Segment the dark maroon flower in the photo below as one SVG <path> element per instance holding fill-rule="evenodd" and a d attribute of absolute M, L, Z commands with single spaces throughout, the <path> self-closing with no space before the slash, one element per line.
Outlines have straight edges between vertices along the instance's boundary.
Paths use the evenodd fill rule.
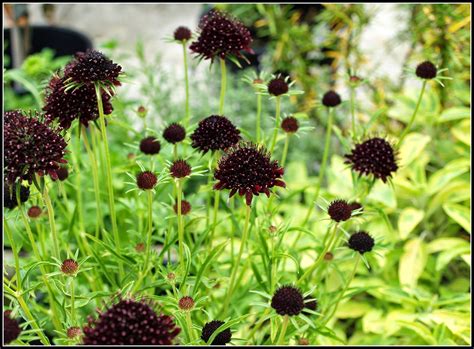
<path fill-rule="evenodd" d="M 287 117 L 283 119 L 281 123 L 281 128 L 287 133 L 295 133 L 297 132 L 299 128 L 299 124 L 297 119 L 293 117 Z"/>
<path fill-rule="evenodd" d="M 140 151 L 147 155 L 155 155 L 159 153 L 161 149 L 161 144 L 158 139 L 152 136 L 151 136 L 144 138 L 140 143 Z"/>
<path fill-rule="evenodd" d="M 271 307 L 276 310 L 279 315 L 287 315 L 291 316 L 298 315 L 302 311 L 305 306 L 304 298 L 300 290 L 296 287 L 289 285 L 284 285 L 277 289 L 274 294 L 271 301 Z"/>
<path fill-rule="evenodd" d="M 179 26 L 174 32 L 174 39 L 178 41 L 186 41 L 192 38 L 192 33 L 190 29 L 186 27 L 182 26 Z"/>
<path fill-rule="evenodd" d="M 384 182 L 386 182 L 388 178 L 392 176 L 392 172 L 396 172 L 398 168 L 396 161 L 395 152 L 391 144 L 382 138 L 375 137 L 367 140 L 360 144 L 356 144 L 351 154 L 345 155 L 346 159 L 345 163 L 350 164 L 353 170 L 358 172 L 362 175 L 372 175 L 376 178 L 380 179 Z"/>
<path fill-rule="evenodd" d="M 75 260 L 71 259 L 67 259 L 65 260 L 64 260 L 61 266 L 61 270 L 64 274 L 68 275 L 72 275 L 76 273 L 78 270 L 79 265 L 78 264 Z"/>
<path fill-rule="evenodd" d="M 4 150 L 5 176 L 9 183 L 13 183 L 20 179 L 26 179 L 31 183 L 36 172 L 39 175 L 49 174 L 53 180 L 58 178 L 57 172 L 60 167 L 59 163 L 68 163 L 64 158 L 67 145 L 59 129 L 54 127 L 48 120 L 40 120 L 38 115 L 28 117 L 24 115 L 19 111 L 4 112 Z"/>
<path fill-rule="evenodd" d="M 419 78 L 426 79 L 432 79 L 436 77 L 437 73 L 437 69 L 435 65 L 432 62 L 428 61 L 424 61 L 417 66 L 416 70 L 416 74 Z"/>
<path fill-rule="evenodd" d="M 74 59 L 65 67 L 64 74 L 66 79 L 70 79 L 74 82 L 78 83 L 82 83 L 90 85 L 99 82 L 109 82 L 115 85 L 120 85 L 118 78 L 122 71 L 122 67 L 106 57 L 105 55 L 98 51 L 89 48 L 86 52 L 80 52 L 76 53 Z"/>
<path fill-rule="evenodd" d="M 189 176 L 191 173 L 191 166 L 186 161 L 182 159 L 177 159 L 179 160 L 174 161 L 171 166 L 170 169 L 170 173 L 172 177 L 177 178 L 183 178 Z"/>
<path fill-rule="evenodd" d="M 359 211 L 362 211 L 363 210 L 363 207 L 359 202 L 352 202 L 349 204 L 352 211 L 356 211 L 357 210 L 362 209 L 362 210 Z"/>
<path fill-rule="evenodd" d="M 336 222 L 346 221 L 347 220 L 351 218 L 352 211 L 351 207 L 346 200 L 335 200 L 329 205 L 328 209 L 328 213 L 332 220 Z"/>
<path fill-rule="evenodd" d="M 28 214 L 29 217 L 34 219 L 39 217 L 42 213 L 42 209 L 38 206 L 31 206 L 28 210 L 27 214 Z"/>
<path fill-rule="evenodd" d="M 188 201 L 184 200 L 182 200 L 181 203 L 181 214 L 183 215 L 187 215 L 191 210 L 191 205 Z M 177 208 L 177 204 L 176 202 L 173 206 L 174 211 L 176 214 L 178 213 Z"/>
<path fill-rule="evenodd" d="M 68 177 L 69 173 L 67 167 L 63 166 L 61 166 L 56 172 L 59 180 L 62 181 L 66 180 Z"/>
<path fill-rule="evenodd" d="M 137 181 L 137 185 L 140 189 L 145 190 L 150 190 L 154 188 L 157 183 L 157 178 L 155 174 L 153 172 L 149 171 L 145 171 L 140 173 L 136 176 Z"/>
<path fill-rule="evenodd" d="M 181 310 L 188 311 L 194 308 L 195 303 L 192 297 L 188 296 L 184 296 L 179 300 L 178 305 Z"/>
<path fill-rule="evenodd" d="M 186 130 L 182 126 L 177 123 L 173 123 L 166 127 L 163 133 L 163 138 L 170 143 L 173 144 L 180 142 L 184 140 L 186 136 Z"/>
<path fill-rule="evenodd" d="M 82 124 L 87 127 L 90 122 L 99 118 L 96 92 L 94 86 L 90 85 L 84 85 L 78 88 L 74 89 L 65 90 L 65 78 L 54 76 L 50 81 L 49 86 L 46 91 L 45 107 L 43 107 L 46 117 L 53 120 L 57 120 L 62 127 L 68 129 L 75 119 L 79 119 Z M 113 108 L 110 99 L 110 95 L 103 91 L 102 94 L 102 101 L 105 115 L 111 114 Z"/>
<path fill-rule="evenodd" d="M 373 249 L 374 245 L 374 240 L 367 232 L 361 231 L 351 235 L 348 242 L 349 248 L 362 254 L 369 252 Z"/>
<path fill-rule="evenodd" d="M 271 80 L 268 84 L 268 91 L 271 95 L 278 96 L 282 95 L 288 92 L 289 88 L 289 86 L 285 79 L 281 78 L 276 78 Z"/>
<path fill-rule="evenodd" d="M 7 344 L 13 341 L 18 338 L 21 332 L 21 328 L 20 328 L 17 320 L 13 319 L 10 317 L 11 311 L 4 311 L 4 320 L 3 327 L 4 339 L 4 343 Z"/>
<path fill-rule="evenodd" d="M 308 309 L 312 310 L 313 311 L 317 311 L 318 305 L 318 304 L 317 300 L 310 295 L 309 295 L 304 298 L 304 308 Z M 303 308 L 303 313 L 311 314 L 309 312 L 305 312 L 305 311 Z"/>
<path fill-rule="evenodd" d="M 224 116 L 212 115 L 200 121 L 198 127 L 190 137 L 192 141 L 192 147 L 200 150 L 201 152 L 206 153 L 209 151 L 224 150 L 237 144 L 241 139 L 239 130 L 233 125 L 231 121 Z"/>
<path fill-rule="evenodd" d="M 13 209 L 18 206 L 18 202 L 16 194 L 16 188 L 18 184 L 16 183 L 12 185 L 9 185 L 11 184 L 5 182 L 4 185 L 4 207 L 11 209 Z M 30 192 L 29 187 L 21 185 L 20 188 L 20 202 L 23 203 L 27 201 L 29 197 Z"/>
<path fill-rule="evenodd" d="M 226 154 L 221 158 L 215 171 L 214 177 L 218 181 L 214 186 L 215 190 L 230 189 L 230 198 L 237 193 L 241 196 L 245 195 L 247 203 L 250 207 L 253 196 L 264 192 L 269 198 L 271 188 L 275 186 L 286 187 L 285 183 L 281 178 L 284 172 L 283 168 L 279 166 L 276 160 L 272 161 L 269 154 L 263 147 L 259 147 L 253 144 L 241 144 Z"/>
<path fill-rule="evenodd" d="M 68 338 L 73 339 L 82 335 L 82 331 L 81 331 L 80 327 L 71 327 L 67 329 L 67 336 Z"/>
<path fill-rule="evenodd" d="M 159 315 L 155 312 L 149 304 L 142 300 L 138 301 L 129 299 L 122 300 L 108 308 L 104 313 L 99 313 L 99 317 L 95 320 L 89 317 L 88 323 L 83 329 L 83 344 L 88 345 L 172 345 L 175 337 L 179 334 L 180 330 L 173 321 L 171 317 L 163 314 Z"/>
<path fill-rule="evenodd" d="M 327 107 L 334 107 L 338 106 L 341 102 L 341 99 L 339 95 L 334 91 L 329 91 L 325 93 L 322 99 L 322 104 Z"/>
<path fill-rule="evenodd" d="M 228 14 L 217 10 L 212 10 L 202 18 L 198 26 L 199 37 L 190 45 L 190 49 L 200 57 L 206 59 L 213 59 L 218 57 L 223 59 L 230 54 L 241 58 L 241 51 L 253 52 L 250 47 L 252 40 L 250 32 L 241 22 L 232 17 Z"/>
<path fill-rule="evenodd" d="M 212 335 L 219 327 L 224 326 L 225 322 L 217 320 L 213 320 L 213 321 L 206 323 L 202 329 L 201 339 L 207 343 Z M 232 334 L 230 328 L 227 328 L 219 333 L 214 339 L 211 345 L 225 345 L 231 341 Z"/>

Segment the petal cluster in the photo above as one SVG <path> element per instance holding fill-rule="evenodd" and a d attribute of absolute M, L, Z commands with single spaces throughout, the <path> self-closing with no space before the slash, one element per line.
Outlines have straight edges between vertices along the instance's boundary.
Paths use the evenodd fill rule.
<path fill-rule="evenodd" d="M 293 316 L 297 315 L 302 311 L 305 306 L 305 302 L 302 294 L 300 290 L 296 287 L 289 285 L 285 285 L 277 289 L 274 294 L 271 301 L 271 307 L 276 310 L 279 315 L 284 315 Z"/>
<path fill-rule="evenodd" d="M 229 119 L 224 116 L 212 115 L 200 121 L 197 128 L 190 137 L 192 141 L 192 147 L 197 149 L 203 153 L 207 153 L 209 151 L 224 150 L 237 144 L 241 140 L 240 132 L 232 123 Z"/>
<path fill-rule="evenodd" d="M 207 342 L 215 331 L 220 327 L 226 323 L 218 320 L 214 320 L 205 324 L 202 330 L 201 339 Z M 231 341 L 232 333 L 229 327 L 218 334 L 214 339 L 211 345 L 225 345 Z"/>

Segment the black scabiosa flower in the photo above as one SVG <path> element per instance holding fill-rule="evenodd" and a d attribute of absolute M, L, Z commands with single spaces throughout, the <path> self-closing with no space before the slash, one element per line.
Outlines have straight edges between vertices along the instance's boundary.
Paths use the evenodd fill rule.
<path fill-rule="evenodd" d="M 46 90 L 45 106 L 43 107 L 46 117 L 53 120 L 57 120 L 61 126 L 66 129 L 70 128 L 71 124 L 75 119 L 79 119 L 82 124 L 87 127 L 90 122 L 99 118 L 96 93 L 93 85 L 86 85 L 73 89 L 65 90 L 66 86 L 65 79 L 55 76 L 50 81 L 49 86 Z M 110 101 L 111 96 L 104 91 L 102 94 L 102 99 L 105 116 L 109 114 L 114 110 Z"/>
<path fill-rule="evenodd" d="M 153 172 L 149 171 L 144 171 L 139 173 L 136 177 L 138 189 L 139 188 L 143 190 L 150 190 L 154 188 L 157 183 L 157 177 Z"/>
<path fill-rule="evenodd" d="M 62 166 L 56 171 L 58 179 L 61 181 L 63 181 L 67 179 L 69 175 L 69 172 L 67 168 L 68 167 Z"/>
<path fill-rule="evenodd" d="M 171 166 L 170 169 L 170 173 L 173 178 L 183 178 L 189 176 L 191 173 L 191 166 L 186 161 L 182 159 L 177 159 L 179 160 L 174 161 Z"/>
<path fill-rule="evenodd" d="M 195 303 L 192 297 L 188 296 L 185 296 L 179 299 L 178 305 L 181 310 L 188 311 L 194 308 Z"/>
<path fill-rule="evenodd" d="M 183 215 L 187 215 L 191 210 L 191 205 L 188 201 L 184 200 L 182 200 L 181 203 L 181 214 Z M 173 206 L 174 211 L 177 215 L 178 211 L 177 209 L 178 207 L 176 202 Z"/>
<path fill-rule="evenodd" d="M 252 40 L 250 32 L 241 22 L 232 17 L 228 14 L 217 10 L 212 10 L 202 18 L 198 27 L 199 37 L 190 46 L 191 51 L 198 55 L 198 57 L 212 60 L 217 57 L 223 59 L 229 55 L 241 57 L 241 51 L 253 52 L 250 47 Z"/>
<path fill-rule="evenodd" d="M 161 144 L 158 139 L 152 136 L 151 136 L 144 138 L 140 143 L 140 148 L 141 152 L 147 155 L 155 155 L 159 153 L 161 149 Z"/>
<path fill-rule="evenodd" d="M 285 79 L 278 77 L 279 78 L 272 79 L 268 84 L 268 93 L 275 96 L 279 96 L 284 94 L 288 92 L 289 88 L 289 86 Z"/>
<path fill-rule="evenodd" d="M 76 53 L 74 58 L 65 68 L 64 72 L 65 78 L 77 83 L 81 83 L 91 85 L 97 82 L 109 82 L 115 85 L 120 85 L 118 78 L 122 71 L 122 67 L 106 57 L 105 55 L 98 51 L 90 49 L 85 52 L 80 52 Z"/>
<path fill-rule="evenodd" d="M 42 213 L 42 209 L 38 206 L 32 206 L 28 209 L 27 216 L 33 219 L 38 218 Z"/>
<path fill-rule="evenodd" d="M 274 294 L 271 301 L 271 307 L 276 310 L 279 315 L 284 315 L 293 316 L 297 315 L 302 311 L 305 306 L 304 298 L 301 291 L 296 287 L 289 285 L 284 285 L 277 289 Z"/>
<path fill-rule="evenodd" d="M 428 61 L 424 61 L 418 65 L 415 72 L 417 77 L 424 79 L 432 79 L 436 77 L 437 73 L 437 69 L 435 65 L 432 62 Z"/>
<path fill-rule="evenodd" d="M 299 128 L 299 124 L 297 119 L 293 117 L 287 117 L 283 119 L 281 123 L 281 128 L 287 133 L 295 133 L 297 132 Z"/>
<path fill-rule="evenodd" d="M 4 320 L 3 327 L 4 339 L 4 343 L 7 344 L 13 341 L 18 338 L 21 332 L 19 325 L 17 320 L 13 319 L 10 317 L 11 311 L 4 311 Z"/>
<path fill-rule="evenodd" d="M 251 144 L 242 144 L 232 150 L 221 158 L 215 171 L 214 178 L 218 181 L 214 186 L 215 190 L 230 189 L 230 198 L 237 193 L 241 196 L 245 195 L 247 203 L 250 207 L 253 196 L 264 192 L 269 198 L 271 188 L 275 186 L 286 187 L 285 183 L 281 178 L 284 172 L 283 168 L 279 166 L 277 160 L 271 161 L 269 152 L 268 154 L 264 148 Z"/>
<path fill-rule="evenodd" d="M 61 266 L 61 272 L 62 272 L 68 276 L 73 275 L 78 271 L 79 266 L 77 262 L 73 259 L 67 259 L 65 260 L 64 260 Z"/>
<path fill-rule="evenodd" d="M 18 184 L 11 185 L 8 183 L 4 183 L 4 205 L 6 208 L 13 209 L 18 206 L 18 201 L 16 195 L 16 187 Z M 29 197 L 30 192 L 29 187 L 21 185 L 20 190 L 20 202 L 23 203 L 27 201 Z"/>
<path fill-rule="evenodd" d="M 331 219 L 336 222 L 346 221 L 351 218 L 352 211 L 351 207 L 347 201 L 343 200 L 334 200 L 329 206 L 327 211 Z"/>
<path fill-rule="evenodd" d="M 395 150 L 389 142 L 382 138 L 375 137 L 367 140 L 362 143 L 356 145 L 350 154 L 345 155 L 346 160 L 345 163 L 350 164 L 353 170 L 365 175 L 372 175 L 376 178 L 381 179 L 384 183 L 398 168 L 395 155 Z"/>
<path fill-rule="evenodd" d="M 226 323 L 218 320 L 213 320 L 213 321 L 206 323 L 202 329 L 201 339 L 207 343 L 207 342 L 215 331 L 220 327 Z M 231 341 L 232 334 L 230 328 L 227 328 L 216 336 L 211 344 L 212 345 L 225 345 Z"/>
<path fill-rule="evenodd" d="M 203 153 L 207 153 L 209 151 L 224 150 L 237 144 L 241 140 L 240 132 L 232 123 L 231 121 L 224 116 L 212 115 L 200 121 L 198 127 L 190 137 L 192 141 L 192 147 L 197 149 Z"/>
<path fill-rule="evenodd" d="M 174 144 L 180 142 L 184 140 L 186 136 L 186 131 L 183 126 L 177 123 L 173 123 L 166 127 L 163 133 L 163 138 L 168 142 L 172 144 Z"/>
<path fill-rule="evenodd" d="M 58 179 L 57 171 L 60 169 L 60 163 L 68 163 L 64 158 L 67 144 L 63 137 L 60 133 L 60 129 L 56 128 L 47 120 L 40 120 L 38 115 L 28 117 L 24 115 L 19 111 L 4 112 L 4 152 L 5 174 L 6 178 L 9 183 L 13 183 L 20 179 L 26 179 L 31 183 L 35 173 L 40 175 L 49 174 L 53 180 Z"/>
<path fill-rule="evenodd" d="M 165 315 L 158 315 L 146 301 L 137 301 L 128 299 L 126 300 L 121 300 L 99 315 L 98 319 L 94 320 L 90 317 L 87 325 L 83 329 L 83 344 L 88 345 L 172 345 L 175 337 L 179 334 L 180 330 L 169 316 Z"/>
<path fill-rule="evenodd" d="M 334 107 L 338 106 L 341 102 L 341 98 L 340 98 L 339 94 L 332 90 L 325 93 L 322 99 L 322 104 L 327 107 Z"/>
<path fill-rule="evenodd" d="M 174 32 L 174 39 L 178 41 L 186 41 L 192 38 L 192 33 L 190 29 L 184 26 L 179 26 Z"/>
<path fill-rule="evenodd" d="M 374 245 L 374 240 L 368 233 L 364 231 L 360 231 L 351 235 L 348 242 L 349 248 L 362 254 L 369 252 L 373 249 Z"/>

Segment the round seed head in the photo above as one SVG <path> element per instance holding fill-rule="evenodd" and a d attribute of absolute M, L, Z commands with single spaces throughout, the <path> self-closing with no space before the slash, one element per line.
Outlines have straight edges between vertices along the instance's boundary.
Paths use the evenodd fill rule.
<path fill-rule="evenodd" d="M 191 173 L 191 166 L 184 160 L 180 159 L 175 161 L 174 161 L 170 168 L 170 173 L 172 177 L 177 178 L 183 178 L 189 176 Z"/>
<path fill-rule="evenodd" d="M 198 127 L 190 137 L 192 141 L 192 147 L 197 149 L 204 154 L 209 151 L 224 150 L 236 145 L 241 140 L 240 132 L 232 123 L 231 121 L 224 116 L 212 115 L 200 121 Z"/>
<path fill-rule="evenodd" d="M 338 106 L 341 102 L 341 98 L 340 98 L 339 94 L 334 91 L 329 91 L 325 93 L 322 99 L 322 104 L 327 107 L 334 107 Z"/>
<path fill-rule="evenodd" d="M 349 248 L 362 254 L 369 252 L 373 249 L 374 245 L 374 240 L 367 232 L 361 231 L 351 235 L 348 242 Z"/>
<path fill-rule="evenodd" d="M 324 260 L 329 261 L 333 260 L 334 256 L 333 253 L 329 252 L 326 252 L 324 256 Z"/>
<path fill-rule="evenodd" d="M 294 316 L 299 314 L 303 309 L 305 305 L 303 296 L 300 290 L 293 286 L 289 285 L 285 285 L 277 289 L 271 300 L 271 307 L 276 310 L 279 315 L 283 315 Z"/>
<path fill-rule="evenodd" d="M 187 215 L 191 210 L 191 205 L 188 201 L 184 200 L 182 200 L 181 203 L 181 214 L 183 215 Z M 178 208 L 177 203 L 176 202 L 173 206 L 174 211 L 177 215 L 178 213 L 177 207 Z"/>
<path fill-rule="evenodd" d="M 65 260 L 64 260 L 61 266 L 61 270 L 64 274 L 68 275 L 72 275 L 76 273 L 78 270 L 79 265 L 78 264 L 75 260 L 71 259 L 67 259 Z"/>
<path fill-rule="evenodd" d="M 419 78 L 426 79 L 432 79 L 436 77 L 437 75 L 437 69 L 435 65 L 432 62 L 428 61 L 424 61 L 417 66 L 416 70 L 416 74 Z"/>
<path fill-rule="evenodd" d="M 282 78 L 276 78 L 271 80 L 268 84 L 268 93 L 275 96 L 279 96 L 284 94 L 288 92 L 289 88 L 289 86 L 287 82 Z"/>
<path fill-rule="evenodd" d="M 29 217 L 35 219 L 33 218 L 38 218 L 41 214 L 42 213 L 42 209 L 38 206 L 33 206 L 29 208 L 27 213 Z"/>
<path fill-rule="evenodd" d="M 21 328 L 20 328 L 17 320 L 11 318 L 10 315 L 11 311 L 4 311 L 4 321 L 3 325 L 4 343 L 7 344 L 13 341 L 18 338 L 21 332 Z"/>
<path fill-rule="evenodd" d="M 140 172 L 136 177 L 137 181 L 137 185 L 140 189 L 145 190 L 150 190 L 154 188 L 157 183 L 157 178 L 155 174 L 153 172 L 149 171 L 143 171 L 145 172 Z"/>
<path fill-rule="evenodd" d="M 179 26 L 174 32 L 174 39 L 178 41 L 186 41 L 192 38 L 192 33 L 190 29 L 186 27 L 182 26 Z"/>
<path fill-rule="evenodd" d="M 159 141 L 155 137 L 151 136 L 144 138 L 140 143 L 140 148 L 141 152 L 147 155 L 155 155 L 159 153 L 161 149 L 161 145 Z"/>
<path fill-rule="evenodd" d="M 226 323 L 222 322 L 224 321 L 214 320 L 213 321 L 206 323 L 202 329 L 201 339 L 207 343 L 207 342 L 215 331 L 220 327 Z M 212 345 L 225 345 L 231 341 L 232 334 L 230 328 L 227 328 L 216 336 L 211 344 Z"/>
<path fill-rule="evenodd" d="M 299 124 L 297 119 L 293 117 L 287 117 L 283 119 L 281 123 L 281 128 L 287 133 L 295 133 L 297 132 L 299 128 Z"/>
<path fill-rule="evenodd" d="M 346 221 L 347 220 L 351 218 L 352 210 L 350 205 L 344 200 L 336 200 L 332 202 L 331 203 L 328 208 L 328 213 L 332 220 L 336 222 Z"/>
<path fill-rule="evenodd" d="M 179 300 L 178 305 L 181 310 L 188 311 L 194 308 L 195 303 L 192 297 L 188 296 L 184 296 Z"/>
<path fill-rule="evenodd" d="M 163 138 L 170 143 L 173 144 L 180 142 L 184 140 L 186 136 L 186 131 L 183 126 L 182 126 L 177 123 L 172 123 L 164 130 L 163 134 Z"/>

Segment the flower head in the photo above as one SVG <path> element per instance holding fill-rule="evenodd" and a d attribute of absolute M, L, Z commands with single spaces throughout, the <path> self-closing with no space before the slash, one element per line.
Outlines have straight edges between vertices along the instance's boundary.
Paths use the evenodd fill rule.
<path fill-rule="evenodd" d="M 188 201 L 184 200 L 182 200 L 181 203 L 181 214 L 183 215 L 187 215 L 191 210 L 191 205 Z M 174 211 L 177 215 L 178 211 L 177 209 L 178 207 L 176 202 L 173 206 Z"/>
<path fill-rule="evenodd" d="M 374 245 L 374 240 L 368 233 L 363 231 L 359 231 L 351 235 L 348 242 L 349 248 L 362 254 L 369 252 L 373 249 Z"/>
<path fill-rule="evenodd" d="M 190 49 L 200 57 L 207 59 L 221 58 L 225 59 L 226 56 L 231 55 L 241 57 L 241 51 L 253 52 L 250 47 L 252 40 L 250 32 L 241 22 L 232 17 L 228 14 L 217 10 L 212 10 L 202 18 L 198 26 L 199 36 L 195 42 L 191 42 Z"/>
<path fill-rule="evenodd" d="M 18 202 L 16 194 L 16 186 L 20 184 L 15 183 L 14 185 L 10 185 L 9 183 L 4 183 L 4 207 L 11 209 L 13 209 L 18 206 Z M 21 185 L 20 188 L 20 202 L 23 203 L 27 201 L 29 197 L 30 191 L 28 186 L 25 186 Z"/>
<path fill-rule="evenodd" d="M 352 212 L 352 211 L 351 207 L 347 201 L 343 200 L 335 200 L 329 205 L 328 209 L 328 213 L 331 219 L 336 222 L 346 221 L 351 218 Z"/>
<path fill-rule="evenodd" d="M 180 330 L 169 316 L 165 315 L 159 315 L 153 310 L 151 306 L 144 301 L 137 301 L 129 299 L 122 300 L 108 308 L 105 312 L 99 314 L 98 318 L 94 320 L 90 317 L 87 325 L 83 329 L 84 334 L 83 343 L 87 345 L 171 345 L 175 337 L 179 334 Z"/>
<path fill-rule="evenodd" d="M 283 78 L 279 77 L 271 80 L 268 84 L 268 93 L 275 96 L 279 96 L 284 94 L 288 92 L 289 88 L 289 84 Z"/>
<path fill-rule="evenodd" d="M 166 127 L 163 133 L 163 138 L 170 143 L 173 144 L 180 142 L 184 140 L 186 136 L 186 131 L 183 126 L 177 123 L 173 123 Z"/>
<path fill-rule="evenodd" d="M 3 327 L 4 339 L 4 343 L 7 344 L 13 341 L 18 338 L 21 332 L 19 325 L 17 320 L 11 318 L 10 315 L 11 311 L 4 311 L 4 320 Z"/>
<path fill-rule="evenodd" d="M 179 160 L 174 161 L 171 166 L 170 169 L 170 173 L 172 177 L 177 178 L 183 178 L 189 176 L 191 173 L 191 167 L 188 163 L 188 162 L 182 159 L 177 159 Z"/>
<path fill-rule="evenodd" d="M 299 124 L 297 119 L 293 117 L 287 117 L 283 119 L 281 123 L 281 128 L 287 133 L 295 133 L 297 132 L 299 128 Z"/>
<path fill-rule="evenodd" d="M 83 83 L 89 85 L 99 82 L 110 82 L 116 85 L 120 85 L 118 78 L 122 71 L 122 67 L 106 57 L 105 55 L 98 51 L 89 48 L 86 52 L 80 52 L 76 53 L 74 58 L 65 68 L 64 72 L 66 78 L 78 83 Z"/>
<path fill-rule="evenodd" d="M 68 259 L 64 260 L 61 266 L 61 272 L 62 272 L 67 275 L 74 275 L 78 270 L 79 265 L 78 264 L 75 260 L 71 259 Z"/>
<path fill-rule="evenodd" d="M 161 149 L 161 144 L 158 139 L 152 136 L 150 136 L 141 140 L 140 144 L 140 148 L 141 152 L 147 155 L 155 155 L 159 153 Z"/>
<path fill-rule="evenodd" d="M 215 331 L 220 327 L 226 323 L 218 320 L 213 320 L 213 321 L 206 323 L 202 329 L 201 339 L 207 342 Z M 232 333 L 229 327 L 218 334 L 214 339 L 211 345 L 225 345 L 231 341 Z"/>
<path fill-rule="evenodd" d="M 279 166 L 277 160 L 270 160 L 270 155 L 264 148 L 251 144 L 241 144 L 226 154 L 221 158 L 215 171 L 214 177 L 218 181 L 214 186 L 215 190 L 230 189 L 230 198 L 237 193 L 241 196 L 245 195 L 246 199 L 246 203 L 250 206 L 253 196 L 264 192 L 269 198 L 271 189 L 275 186 L 286 187 L 285 183 L 281 178 L 284 172 L 283 168 Z"/>
<path fill-rule="evenodd" d="M 231 121 L 224 116 L 212 115 L 200 121 L 198 127 L 190 137 L 192 141 L 192 147 L 199 149 L 202 153 L 206 153 L 209 151 L 224 150 L 237 144 L 241 140 L 240 132 L 232 123 Z"/>
<path fill-rule="evenodd" d="M 363 206 L 358 202 L 354 202 L 356 201 L 349 203 L 350 207 L 352 211 L 363 210 Z"/>
<path fill-rule="evenodd" d="M 289 285 L 284 285 L 277 289 L 274 294 L 271 301 L 271 307 L 276 310 L 279 315 L 287 315 L 291 316 L 298 315 L 302 311 L 305 306 L 304 298 L 300 290 L 296 287 Z"/>
<path fill-rule="evenodd" d="M 366 175 L 370 174 L 384 182 L 396 172 L 398 168 L 396 161 L 395 152 L 391 144 L 384 139 L 376 137 L 367 140 L 362 143 L 356 144 L 354 148 L 350 154 L 345 155 L 346 159 L 346 163 L 350 164 L 353 170 Z"/>
<path fill-rule="evenodd" d="M 341 102 L 341 99 L 339 95 L 334 91 L 329 91 L 325 93 L 322 99 L 322 104 L 327 107 L 334 107 L 338 106 Z"/>
<path fill-rule="evenodd" d="M 34 219 L 39 217 L 42 213 L 42 209 L 38 206 L 31 206 L 28 210 L 27 214 L 28 214 L 29 217 Z"/>
<path fill-rule="evenodd" d="M 35 116 L 28 117 L 24 115 L 19 111 L 4 112 L 4 147 L 5 174 L 8 182 L 13 183 L 19 179 L 26 179 L 31 183 L 35 173 L 40 175 L 49 174 L 52 179 L 58 179 L 59 164 L 68 162 L 63 158 L 66 152 L 66 142 L 61 134 L 59 129 L 53 127 L 48 120 L 41 120 Z"/>
<path fill-rule="evenodd" d="M 67 329 L 67 336 L 69 339 L 73 339 L 82 335 L 82 332 L 80 327 L 71 327 Z"/>
<path fill-rule="evenodd" d="M 136 177 L 138 187 L 143 190 L 150 190 L 154 188 L 157 183 L 157 178 L 155 174 L 153 172 L 149 171 L 142 171 L 144 172 L 140 172 Z"/>
<path fill-rule="evenodd" d="M 178 305 L 181 310 L 188 311 L 194 308 L 195 303 L 192 297 L 188 296 L 185 296 L 179 299 Z"/>
<path fill-rule="evenodd" d="M 90 122 L 99 118 L 96 92 L 94 86 L 90 85 L 84 85 L 74 89 L 66 90 L 66 78 L 61 78 L 57 76 L 53 76 L 46 91 L 45 105 L 43 109 L 47 118 L 58 121 L 61 126 L 66 129 L 70 128 L 71 124 L 75 119 L 79 119 L 82 124 L 87 127 Z M 103 91 L 102 94 L 102 101 L 104 110 L 104 114 L 108 115 L 114 110 L 110 101 L 110 95 Z"/>
<path fill-rule="evenodd" d="M 437 75 L 437 69 L 435 65 L 432 62 L 428 61 L 424 61 L 418 65 L 415 72 L 417 77 L 424 79 L 432 79 L 436 77 Z"/>
<path fill-rule="evenodd" d="M 174 32 L 174 39 L 178 41 L 187 41 L 192 38 L 192 33 L 190 29 L 186 27 L 182 26 L 179 26 Z"/>
<path fill-rule="evenodd" d="M 63 181 L 67 179 L 69 175 L 69 172 L 67 168 L 68 167 L 62 166 L 56 171 L 58 179 L 61 181 Z"/>

